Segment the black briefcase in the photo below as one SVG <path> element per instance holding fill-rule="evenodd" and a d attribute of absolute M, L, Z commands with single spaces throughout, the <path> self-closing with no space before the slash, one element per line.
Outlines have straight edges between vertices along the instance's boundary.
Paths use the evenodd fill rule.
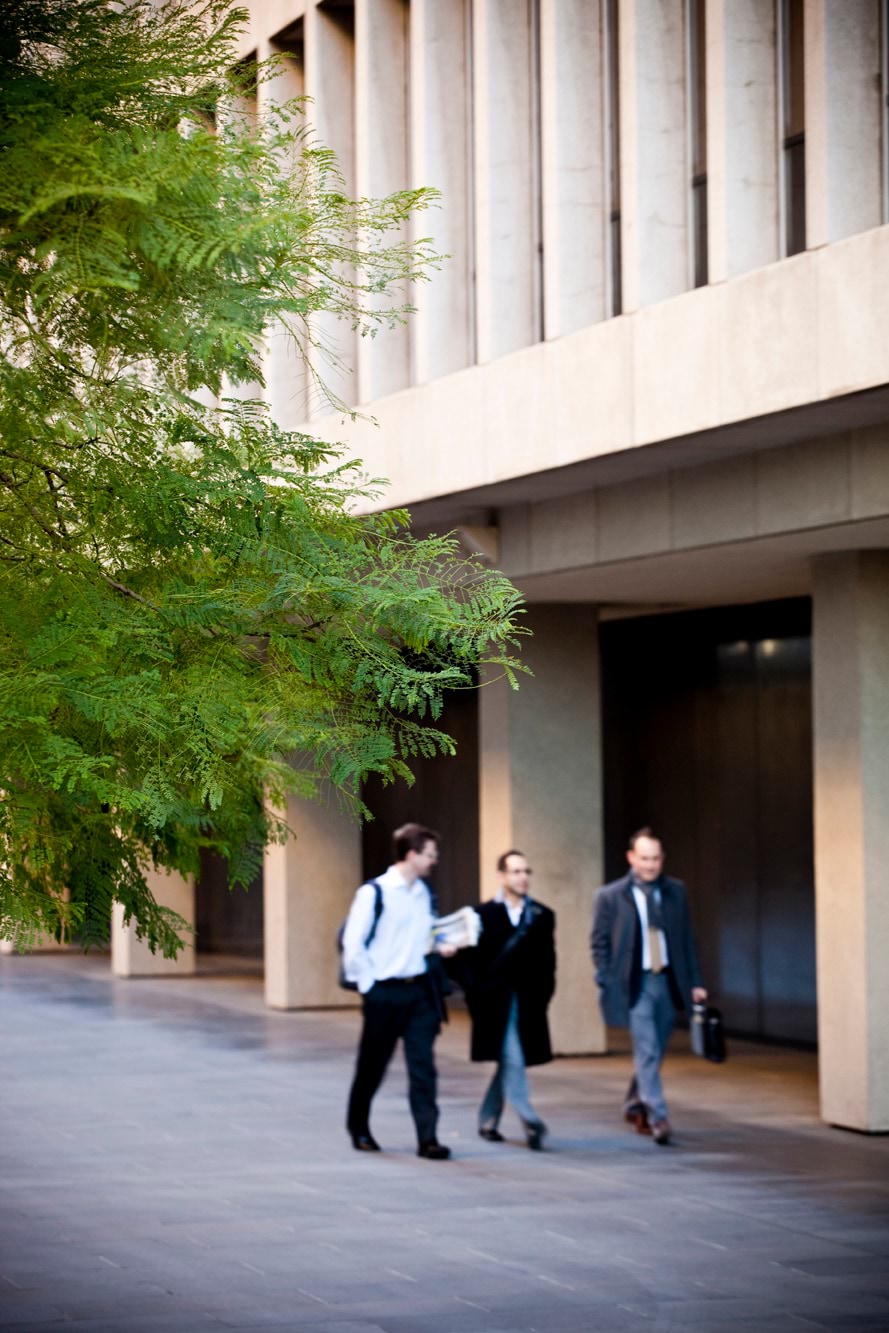
<path fill-rule="evenodd" d="M 690 1025 L 691 1043 L 693 1052 L 700 1057 L 715 1063 L 725 1062 L 727 1052 L 721 1011 L 716 1007 L 704 1004 L 693 1004 Z"/>

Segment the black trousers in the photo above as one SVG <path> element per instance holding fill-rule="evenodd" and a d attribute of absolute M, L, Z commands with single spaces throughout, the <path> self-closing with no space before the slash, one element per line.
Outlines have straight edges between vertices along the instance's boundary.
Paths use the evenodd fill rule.
<path fill-rule="evenodd" d="M 437 1079 L 432 1047 L 441 1025 L 428 976 L 411 983 L 377 982 L 363 998 L 363 1026 L 348 1107 L 347 1128 L 351 1135 L 368 1133 L 371 1102 L 383 1079 L 399 1038 L 403 1041 L 409 1080 L 409 1101 L 419 1144 L 435 1140 L 438 1115 L 436 1099 Z"/>

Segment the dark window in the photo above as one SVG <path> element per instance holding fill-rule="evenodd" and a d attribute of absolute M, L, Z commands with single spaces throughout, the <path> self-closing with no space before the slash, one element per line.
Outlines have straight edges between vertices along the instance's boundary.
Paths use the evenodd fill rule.
<path fill-rule="evenodd" d="M 604 11 L 604 44 L 607 98 L 608 205 L 611 315 L 622 314 L 621 203 L 620 184 L 620 107 L 618 0 L 606 0 Z"/>
<path fill-rule="evenodd" d="M 806 187 L 804 67 L 804 0 L 779 0 L 779 40 L 782 134 L 782 176 L 785 254 L 790 255 L 803 251 L 806 246 Z"/>
<path fill-rule="evenodd" d="M 707 285 L 708 279 L 707 147 L 705 9 L 705 0 L 688 0 L 689 101 L 690 111 L 693 274 L 695 287 Z"/>

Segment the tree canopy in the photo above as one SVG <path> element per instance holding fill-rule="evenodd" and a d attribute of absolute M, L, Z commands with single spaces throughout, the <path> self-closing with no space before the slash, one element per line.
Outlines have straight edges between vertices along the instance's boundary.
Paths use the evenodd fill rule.
<path fill-rule="evenodd" d="M 471 686 L 482 662 L 512 670 L 521 599 L 505 578 L 464 557 L 451 537 L 411 538 L 404 513 L 361 513 L 368 491 L 357 466 L 309 435 L 280 430 L 261 400 L 238 396 L 237 386 L 262 385 L 262 340 L 282 324 L 306 353 L 316 312 L 332 312 L 370 335 L 375 322 L 404 318 L 406 287 L 428 275 L 434 257 L 428 244 L 402 239 L 404 219 L 432 202 L 425 190 L 365 202 L 347 199 L 331 153 L 315 143 L 294 104 L 250 128 L 236 114 L 246 75 L 236 58 L 243 13 L 217 1 L 0 0 L 0 933 L 26 945 L 41 930 L 88 944 L 106 939 L 114 899 L 153 948 L 176 953 L 184 924 L 152 899 L 144 874 L 150 863 L 194 874 L 203 848 L 228 858 L 232 883 L 250 883 L 266 841 L 286 835 L 281 810 L 289 792 L 308 797 L 331 785 L 358 807 L 364 777 L 408 778 L 410 756 L 452 748 L 437 722 L 445 690 Z"/>

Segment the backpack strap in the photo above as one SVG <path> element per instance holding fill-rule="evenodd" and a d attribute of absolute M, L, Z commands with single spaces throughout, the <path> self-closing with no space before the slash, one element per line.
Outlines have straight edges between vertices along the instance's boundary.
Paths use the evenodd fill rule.
<path fill-rule="evenodd" d="M 367 882 L 372 885 L 375 891 L 374 914 L 373 921 L 369 932 L 365 940 L 365 949 L 370 945 L 376 933 L 378 923 L 383 911 L 383 898 L 382 887 L 377 879 L 375 879 Z"/>

